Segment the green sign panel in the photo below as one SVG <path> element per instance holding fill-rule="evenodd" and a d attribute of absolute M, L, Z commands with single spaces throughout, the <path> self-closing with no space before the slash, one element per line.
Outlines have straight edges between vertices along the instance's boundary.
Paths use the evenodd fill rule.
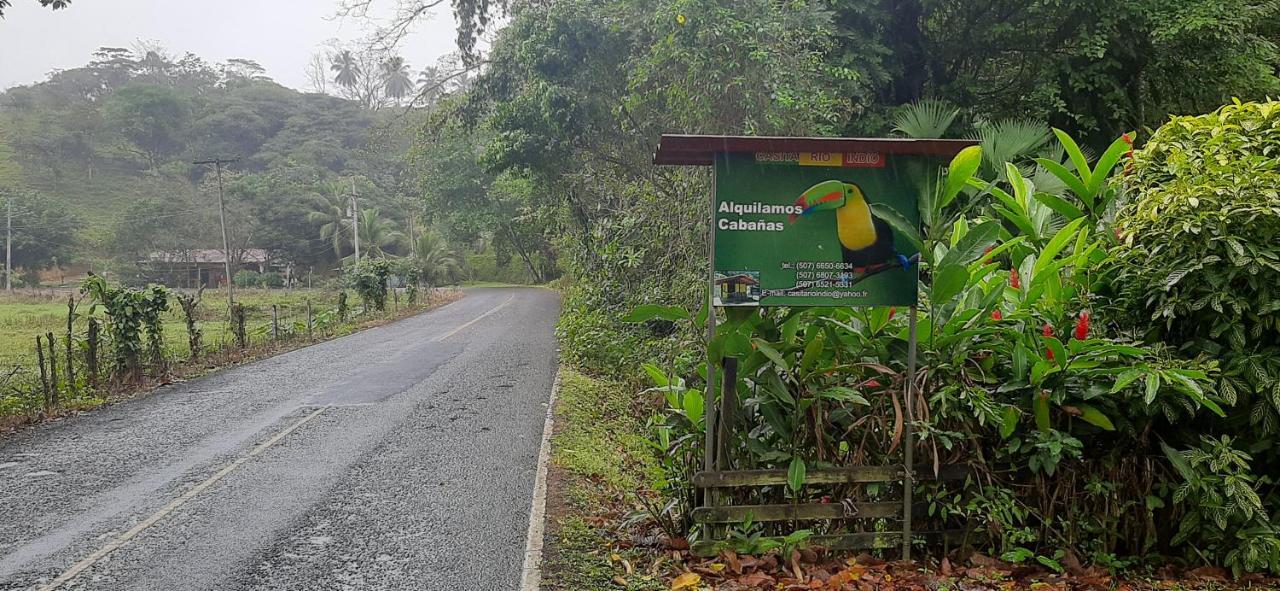
<path fill-rule="evenodd" d="M 913 227 L 919 227 L 917 196 L 924 175 L 938 175 L 942 160 L 921 156 L 889 156 L 877 153 L 720 153 L 715 160 L 716 188 L 714 226 L 715 305 L 721 306 L 911 306 L 917 301 L 919 251 L 884 220 L 894 214 Z"/>

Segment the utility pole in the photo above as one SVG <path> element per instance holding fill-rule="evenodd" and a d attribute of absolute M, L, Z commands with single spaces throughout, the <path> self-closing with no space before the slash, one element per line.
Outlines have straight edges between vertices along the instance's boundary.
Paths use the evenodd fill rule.
<path fill-rule="evenodd" d="M 360 259 L 359 221 L 358 210 L 358 195 L 356 189 L 356 185 L 354 177 L 351 180 L 352 221 L 354 236 L 354 252 L 356 265 L 360 263 Z"/>
<path fill-rule="evenodd" d="M 6 226 L 6 249 L 5 272 L 5 291 L 12 291 L 12 284 L 11 280 L 12 270 L 12 220 L 13 212 L 12 195 L 5 199 L 7 205 Z"/>
<path fill-rule="evenodd" d="M 229 315 L 234 307 L 234 298 L 233 277 L 231 267 L 231 254 L 227 229 L 222 170 L 224 165 L 240 161 L 238 157 L 231 159 L 217 159 L 193 162 L 194 165 L 215 165 L 218 179 L 219 213 L 224 254 L 224 267 L 226 275 L 228 310 Z"/>

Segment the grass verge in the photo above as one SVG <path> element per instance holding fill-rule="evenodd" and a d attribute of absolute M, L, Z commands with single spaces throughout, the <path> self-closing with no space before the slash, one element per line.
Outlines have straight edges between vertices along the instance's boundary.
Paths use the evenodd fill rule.
<path fill-rule="evenodd" d="M 544 541 L 542 591 L 574 591 L 604 589 L 623 589 L 642 591 L 666 589 L 657 572 L 645 572 L 633 565 L 651 563 L 651 552 L 636 545 L 617 524 L 636 509 L 636 495 L 646 493 L 648 476 L 655 460 L 644 439 L 644 422 L 637 416 L 632 403 L 632 392 L 619 384 L 597 379 L 563 367 L 556 408 L 548 481 L 547 531 Z"/>

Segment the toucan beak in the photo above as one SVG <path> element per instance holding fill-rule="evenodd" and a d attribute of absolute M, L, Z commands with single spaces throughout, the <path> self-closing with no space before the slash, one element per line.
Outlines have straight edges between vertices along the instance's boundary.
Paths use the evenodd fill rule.
<path fill-rule="evenodd" d="M 842 181 L 829 180 L 819 183 L 804 191 L 796 201 L 795 205 L 803 207 L 804 211 L 801 215 L 805 215 L 818 210 L 835 209 L 843 206 L 846 198 L 845 185 Z M 794 222 L 797 216 L 792 214 L 790 221 Z"/>

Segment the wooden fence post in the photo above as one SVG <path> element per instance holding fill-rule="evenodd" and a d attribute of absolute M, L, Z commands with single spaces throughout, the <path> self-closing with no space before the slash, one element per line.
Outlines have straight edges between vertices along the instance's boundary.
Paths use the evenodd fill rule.
<path fill-rule="evenodd" d="M 247 338 L 245 324 L 245 312 L 242 304 L 234 304 L 231 309 L 232 323 L 232 330 L 236 339 L 237 344 L 240 349 L 246 348 L 247 344 Z"/>
<path fill-rule="evenodd" d="M 85 353 L 86 357 L 86 364 L 90 386 L 96 388 L 98 385 L 99 374 L 98 369 L 98 355 L 100 332 L 100 325 L 96 318 L 88 318 L 87 344 Z"/>
<path fill-rule="evenodd" d="M 310 298 L 306 298 L 306 327 L 308 340 L 312 340 L 314 338 L 313 333 L 314 324 L 313 323 L 313 315 L 312 304 Z"/>
<path fill-rule="evenodd" d="M 279 339 L 279 325 L 278 306 L 274 303 L 272 306 L 272 336 L 273 340 L 278 341 Z"/>
<path fill-rule="evenodd" d="M 44 406 L 46 414 L 50 413 L 51 407 L 51 396 L 45 362 L 45 357 L 42 337 L 36 335 L 36 345 L 41 381 L 42 391 L 44 399 Z"/>
<path fill-rule="evenodd" d="M 75 310 L 74 294 L 68 294 L 68 309 L 66 339 L 65 343 L 66 365 L 68 391 L 72 393 L 76 392 L 76 382 L 74 368 L 74 358 L 73 349 L 74 333 L 73 329 Z"/>
<path fill-rule="evenodd" d="M 56 341 L 52 332 L 50 331 L 46 333 L 46 337 L 49 355 L 49 366 L 51 406 L 57 406 L 59 395 L 59 384 L 57 368 L 56 347 Z"/>

